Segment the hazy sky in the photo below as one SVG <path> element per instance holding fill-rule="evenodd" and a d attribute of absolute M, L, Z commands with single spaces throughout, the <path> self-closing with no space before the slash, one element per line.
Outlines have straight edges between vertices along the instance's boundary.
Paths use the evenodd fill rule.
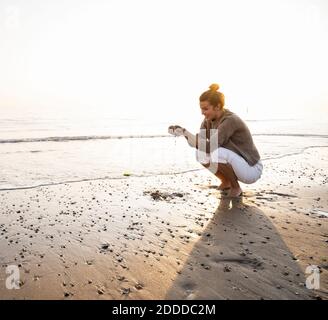
<path fill-rule="evenodd" d="M 248 106 L 249 117 L 296 117 L 319 110 L 328 116 L 328 0 L 277 0 L 241 1 L 197 0 L 58 0 L 0 0 L 0 110 L 5 112 L 13 109 L 30 110 L 40 109 L 42 113 L 61 112 L 66 108 L 73 112 L 111 114 L 124 117 L 135 116 L 180 119 L 199 114 L 198 97 L 213 82 L 219 83 L 226 96 L 227 106 L 243 115 Z"/>

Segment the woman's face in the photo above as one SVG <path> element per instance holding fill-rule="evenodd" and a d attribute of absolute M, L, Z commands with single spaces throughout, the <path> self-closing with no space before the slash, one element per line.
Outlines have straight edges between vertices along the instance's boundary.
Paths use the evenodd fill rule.
<path fill-rule="evenodd" d="M 216 108 L 211 105 L 208 101 L 201 101 L 200 103 L 200 107 L 202 115 L 204 115 L 205 119 L 208 120 L 212 120 L 216 117 L 218 109 L 216 106 Z"/>

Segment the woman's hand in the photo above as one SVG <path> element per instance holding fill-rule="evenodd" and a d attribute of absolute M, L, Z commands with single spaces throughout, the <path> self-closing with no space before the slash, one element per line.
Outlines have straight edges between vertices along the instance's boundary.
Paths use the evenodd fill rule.
<path fill-rule="evenodd" d="M 185 129 L 178 125 L 171 125 L 168 129 L 168 133 L 173 134 L 171 135 L 179 136 L 184 135 L 184 133 Z"/>

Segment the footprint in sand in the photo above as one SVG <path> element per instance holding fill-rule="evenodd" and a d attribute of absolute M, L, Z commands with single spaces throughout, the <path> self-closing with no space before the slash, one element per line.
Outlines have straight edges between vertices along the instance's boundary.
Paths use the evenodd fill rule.
<path fill-rule="evenodd" d="M 191 281 L 185 281 L 181 284 L 181 288 L 185 291 L 186 300 L 192 300 L 196 299 L 196 293 L 195 291 L 196 285 L 197 284 Z"/>

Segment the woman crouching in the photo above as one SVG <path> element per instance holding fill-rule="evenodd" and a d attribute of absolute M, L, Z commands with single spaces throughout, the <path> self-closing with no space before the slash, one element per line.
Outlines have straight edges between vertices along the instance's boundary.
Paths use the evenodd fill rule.
<path fill-rule="evenodd" d="M 256 182 L 262 174 L 263 166 L 261 162 L 259 153 L 253 141 L 250 131 L 244 121 L 231 111 L 225 108 L 225 98 L 223 93 L 219 92 L 219 85 L 213 83 L 206 92 L 201 94 L 200 99 L 200 108 L 204 119 L 201 124 L 199 133 L 194 135 L 184 128 L 176 125 L 169 127 L 169 133 L 176 135 L 183 135 L 190 146 L 197 149 L 197 160 L 219 178 L 222 182 L 218 190 L 229 190 L 228 196 L 233 197 L 238 197 L 243 193 L 238 181 L 246 184 L 250 184 Z"/>

